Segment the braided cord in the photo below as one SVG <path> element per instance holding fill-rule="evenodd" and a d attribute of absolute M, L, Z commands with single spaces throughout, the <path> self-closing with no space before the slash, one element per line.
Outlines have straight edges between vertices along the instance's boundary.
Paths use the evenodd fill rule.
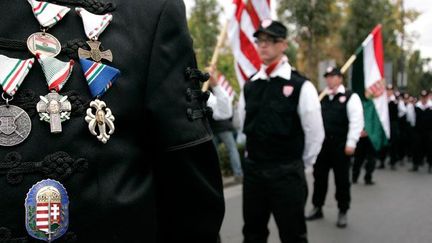
<path fill-rule="evenodd" d="M 102 2 L 98 0 L 44 0 L 51 3 L 63 4 L 82 7 L 91 12 L 95 14 L 103 14 L 111 12 L 114 12 L 116 9 L 116 5 L 112 3 L 108 3 Z"/>

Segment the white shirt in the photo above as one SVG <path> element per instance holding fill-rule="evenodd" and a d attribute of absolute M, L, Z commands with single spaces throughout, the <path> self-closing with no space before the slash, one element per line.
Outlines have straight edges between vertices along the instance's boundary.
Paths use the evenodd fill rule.
<path fill-rule="evenodd" d="M 305 139 L 304 149 L 302 158 L 306 167 L 311 166 L 315 163 L 317 157 L 321 149 L 322 143 L 324 139 L 324 128 L 321 113 L 321 107 L 316 89 L 310 81 L 306 81 L 302 86 L 300 91 L 299 102 L 297 109 L 297 112 L 299 116 L 304 133 Z M 281 62 L 270 75 L 271 79 L 278 76 L 289 81 L 291 78 L 291 73 L 292 69 L 288 62 L 288 59 L 284 57 Z M 242 91 L 238 105 L 240 121 L 243 126 L 244 120 L 246 114 L 245 107 L 245 102 L 243 93 Z M 251 80 L 252 82 L 259 79 L 270 80 L 265 71 L 266 67 L 263 64 L 260 70 Z"/>
<path fill-rule="evenodd" d="M 213 109 L 213 119 L 217 121 L 221 120 L 225 120 L 231 118 L 233 114 L 232 101 L 228 93 L 219 85 L 212 87 L 212 91 L 208 100 L 207 101 L 207 106 Z"/>
<path fill-rule="evenodd" d="M 413 127 L 415 126 L 416 118 L 415 112 L 415 108 L 413 104 L 412 103 L 408 103 L 406 106 L 406 119 L 409 124 Z"/>
<path fill-rule="evenodd" d="M 400 118 L 407 114 L 407 109 L 405 104 L 403 100 L 399 100 L 398 103 L 398 117 Z"/>
<path fill-rule="evenodd" d="M 356 148 L 357 143 L 359 140 L 362 131 L 364 127 L 364 121 L 363 108 L 361 100 L 359 96 L 355 93 L 353 93 L 347 103 L 347 114 L 349 122 L 349 127 L 346 144 L 347 147 Z M 339 93 L 345 94 L 346 90 L 344 86 L 340 85 L 336 91 L 336 94 Z M 330 100 L 334 99 L 334 94 L 328 94 Z"/>

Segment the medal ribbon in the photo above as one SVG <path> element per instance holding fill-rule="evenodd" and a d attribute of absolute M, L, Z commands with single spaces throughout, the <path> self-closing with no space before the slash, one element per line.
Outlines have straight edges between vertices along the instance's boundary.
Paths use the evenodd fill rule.
<path fill-rule="evenodd" d="M 99 63 L 81 58 L 80 61 L 83 71 L 93 97 L 99 97 L 103 95 L 114 83 L 120 75 L 120 71 L 117 69 L 101 63 Z"/>
<path fill-rule="evenodd" d="M 50 3 L 41 1 L 31 0 L 27 0 L 32 7 L 32 10 L 35 16 L 39 22 L 41 26 L 48 28 L 53 26 L 65 16 L 70 10 L 70 8 Z"/>
<path fill-rule="evenodd" d="M 75 9 L 78 15 L 80 15 L 83 21 L 84 28 L 86 35 L 89 39 L 97 39 L 99 36 L 111 22 L 113 17 L 112 14 L 108 13 L 104 15 L 97 15 L 89 12 L 83 8 L 78 7 Z"/>
<path fill-rule="evenodd" d="M 27 75 L 32 66 L 34 62 L 34 58 L 32 58 L 25 60 L 10 58 L 4 55 L 0 55 L 0 83 L 4 90 L 8 95 L 13 96 L 16 92 L 20 86 Z"/>
<path fill-rule="evenodd" d="M 73 59 L 68 62 L 64 62 L 52 57 L 49 57 L 41 55 L 37 55 L 38 60 L 41 66 L 46 78 L 49 90 L 56 90 L 58 93 L 62 89 L 65 84 L 70 76 L 72 72 L 74 63 Z"/>

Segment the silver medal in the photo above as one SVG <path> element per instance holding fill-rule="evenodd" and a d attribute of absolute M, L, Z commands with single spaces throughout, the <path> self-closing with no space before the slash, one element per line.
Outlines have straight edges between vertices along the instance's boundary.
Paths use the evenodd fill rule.
<path fill-rule="evenodd" d="M 88 127 L 90 131 L 90 133 L 96 136 L 98 140 L 105 144 L 109 139 L 111 134 L 113 134 L 115 129 L 114 124 L 115 117 L 112 114 L 111 109 L 107 108 L 105 102 L 96 99 L 90 103 L 90 108 L 87 109 L 85 120 L 89 123 Z M 95 113 L 92 113 L 92 108 L 95 108 Z M 99 131 L 99 135 L 96 130 L 96 126 Z M 107 132 L 107 128 L 109 129 Z"/>
<path fill-rule="evenodd" d="M 37 104 L 37 110 L 39 113 L 40 119 L 49 123 L 50 123 L 50 127 L 51 133 L 58 133 L 62 132 L 62 127 L 61 122 L 65 121 L 70 119 L 71 109 L 71 103 L 66 99 L 69 97 L 60 95 L 57 92 L 53 91 L 45 96 L 40 96 L 40 100 Z"/>
<path fill-rule="evenodd" d="M 53 35 L 43 32 L 38 32 L 33 34 L 28 37 L 27 42 L 27 46 L 30 52 L 35 55 L 38 54 L 44 55 L 50 57 L 54 57 L 58 55 L 61 51 L 61 45 L 57 38 L 56 39 Z"/>
<path fill-rule="evenodd" d="M 30 133 L 31 129 L 31 121 L 29 115 L 22 109 L 16 106 L 10 105 L 6 106 L 0 106 L 0 146 L 13 146 L 21 143 L 27 138 Z"/>

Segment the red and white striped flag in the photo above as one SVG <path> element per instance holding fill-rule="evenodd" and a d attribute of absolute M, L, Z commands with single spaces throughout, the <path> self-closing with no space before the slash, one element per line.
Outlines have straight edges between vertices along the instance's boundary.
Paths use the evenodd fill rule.
<path fill-rule="evenodd" d="M 224 91 L 226 91 L 231 101 L 233 100 L 235 96 L 235 92 L 229 82 L 225 77 L 224 75 L 220 74 L 218 76 L 218 84 L 222 87 Z"/>
<path fill-rule="evenodd" d="M 228 26 L 228 35 L 235 60 L 235 67 L 240 87 L 242 88 L 246 80 L 254 74 L 260 69 L 261 63 L 254 40 L 253 34 L 259 27 L 262 20 L 271 18 L 270 0 L 248 0 L 246 4 L 241 0 L 234 0 L 235 12 Z"/>

